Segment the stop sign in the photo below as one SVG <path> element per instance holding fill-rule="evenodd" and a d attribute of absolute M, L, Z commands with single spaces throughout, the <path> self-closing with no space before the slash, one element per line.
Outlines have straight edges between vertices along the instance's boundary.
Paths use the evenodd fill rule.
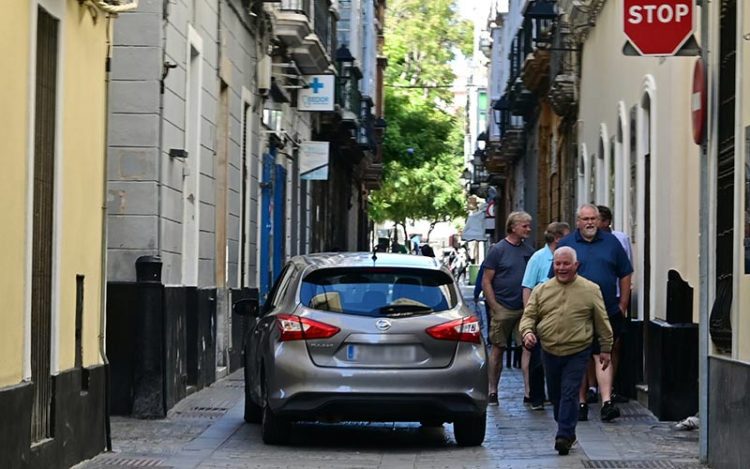
<path fill-rule="evenodd" d="M 694 21 L 694 0 L 624 0 L 624 33 L 638 52 L 642 55 L 648 55 L 663 56 L 674 55 L 692 34 Z"/>

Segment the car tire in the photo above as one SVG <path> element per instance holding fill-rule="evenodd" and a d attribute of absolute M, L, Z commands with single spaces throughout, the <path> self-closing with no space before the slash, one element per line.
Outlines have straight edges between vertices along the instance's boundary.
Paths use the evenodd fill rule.
<path fill-rule="evenodd" d="M 481 445 L 484 441 L 486 428 L 486 411 L 480 414 L 458 419 L 454 422 L 454 435 L 458 445 L 464 447 Z"/>
<path fill-rule="evenodd" d="M 262 410 L 261 433 L 264 444 L 275 445 L 280 445 L 288 443 L 290 436 L 291 426 L 291 422 L 274 414 L 269 405 L 266 403 Z"/>

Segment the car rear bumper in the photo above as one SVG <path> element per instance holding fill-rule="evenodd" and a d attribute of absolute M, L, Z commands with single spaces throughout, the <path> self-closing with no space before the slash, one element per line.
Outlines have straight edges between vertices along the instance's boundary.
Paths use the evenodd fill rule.
<path fill-rule="evenodd" d="M 451 422 L 463 416 L 476 415 L 485 411 L 487 402 L 477 401 L 466 394 L 368 394 L 346 393 L 299 393 L 285 401 L 283 405 L 275 412 L 281 416 L 285 416 L 298 420 L 353 421 L 405 421 L 438 420 Z"/>
<path fill-rule="evenodd" d="M 453 362 L 445 368 L 421 369 L 385 369 L 318 367 L 312 363 L 305 350 L 290 350 L 305 345 L 286 343 L 283 351 L 276 349 L 273 365 L 266 367 L 266 382 L 269 404 L 274 413 L 301 420 L 307 419 L 413 421 L 431 418 L 451 421 L 456 417 L 484 412 L 487 405 L 487 379 L 486 356 L 483 344 L 459 343 Z"/>

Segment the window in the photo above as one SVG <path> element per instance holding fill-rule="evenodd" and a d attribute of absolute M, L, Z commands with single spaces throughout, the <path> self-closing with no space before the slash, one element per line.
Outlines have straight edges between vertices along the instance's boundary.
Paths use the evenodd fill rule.
<path fill-rule="evenodd" d="M 307 307 L 320 310 L 366 316 L 397 316 L 448 310 L 457 305 L 458 297 L 451 278 L 441 271 L 376 267 L 374 268 L 342 268 L 324 269 L 313 272 L 303 280 L 300 293 L 300 303 Z"/>

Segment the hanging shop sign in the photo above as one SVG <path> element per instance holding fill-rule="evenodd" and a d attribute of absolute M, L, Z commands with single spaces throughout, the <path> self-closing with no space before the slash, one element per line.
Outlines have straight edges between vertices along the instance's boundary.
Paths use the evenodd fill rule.
<path fill-rule="evenodd" d="M 303 111 L 333 111 L 335 108 L 335 75 L 309 75 L 304 77 L 308 87 L 299 89 L 298 94 L 298 110 Z"/>
<path fill-rule="evenodd" d="M 328 180 L 329 148 L 330 142 L 314 141 L 305 141 L 300 144 L 299 153 L 299 158 L 300 178 L 304 180 Z"/>

